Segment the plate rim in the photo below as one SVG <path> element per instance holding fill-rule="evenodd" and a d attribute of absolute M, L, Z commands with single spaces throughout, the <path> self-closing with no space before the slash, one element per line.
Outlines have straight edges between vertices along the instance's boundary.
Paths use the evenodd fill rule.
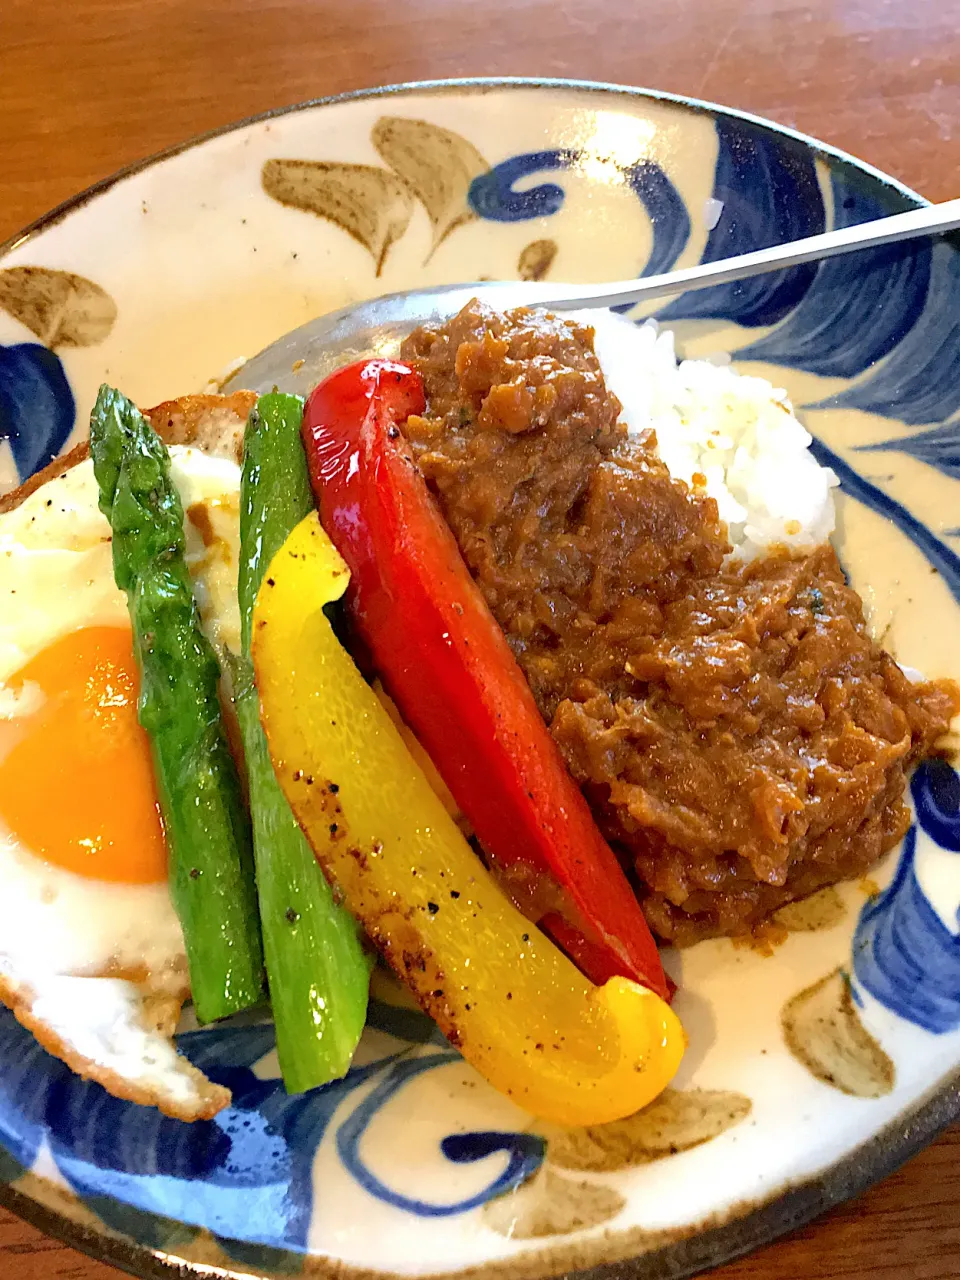
<path fill-rule="evenodd" d="M 724 1221 L 698 1232 L 695 1224 L 689 1234 L 674 1242 L 635 1255 L 587 1266 L 564 1267 L 563 1256 L 579 1247 L 560 1244 L 549 1248 L 548 1259 L 556 1257 L 556 1268 L 544 1274 L 524 1265 L 524 1255 L 464 1270 L 424 1273 L 409 1280 L 449 1280 L 510 1277 L 520 1280 L 537 1273 L 569 1280 L 686 1280 L 771 1244 L 840 1205 L 854 1199 L 907 1163 L 960 1117 L 960 1068 L 938 1081 L 914 1107 L 890 1120 L 884 1127 L 825 1170 L 784 1186 L 741 1214 L 735 1205 Z M 280 1280 L 280 1272 L 255 1272 L 245 1263 L 221 1265 L 187 1260 L 113 1232 L 80 1223 L 8 1183 L 0 1182 L 0 1205 L 46 1235 L 142 1280 L 251 1280 Z M 403 1274 L 359 1268 L 315 1254 L 308 1273 L 319 1280 L 408 1280 Z M 609 1231 L 588 1243 L 598 1249 L 621 1234 L 629 1238 L 633 1233 Z M 532 1262 L 538 1250 L 529 1250 Z"/>
<path fill-rule="evenodd" d="M 131 162 L 62 201 L 0 243 L 0 260 L 122 181 L 196 147 L 249 126 L 313 109 L 368 99 L 444 93 L 453 90 L 476 92 L 513 88 L 523 90 L 552 89 L 615 95 L 665 102 L 697 112 L 716 114 L 750 123 L 803 144 L 820 155 L 848 163 L 921 206 L 931 201 L 893 176 L 849 152 L 796 129 L 748 111 L 688 95 L 613 82 L 557 77 L 518 76 L 514 77 L 471 77 L 419 80 L 345 91 L 266 110 L 203 132 Z"/>
<path fill-rule="evenodd" d="M 552 1275 L 563 1271 L 568 1280 L 682 1280 L 766 1246 L 831 1209 L 858 1196 L 902 1166 L 960 1118 L 960 1066 L 937 1081 L 917 1103 L 824 1170 L 792 1183 L 785 1183 L 761 1201 L 731 1209 L 726 1220 L 649 1251 L 596 1265 L 563 1267 L 564 1245 L 548 1247 Z M 559 77 L 511 76 L 416 80 L 346 91 L 272 108 L 203 132 L 131 162 L 67 198 L 0 243 L 0 267 L 7 256 L 126 179 L 213 140 L 257 124 L 312 109 L 371 99 L 458 93 L 480 94 L 499 89 L 567 91 L 667 103 L 688 111 L 743 121 L 802 144 L 819 157 L 848 164 L 919 206 L 931 202 L 898 179 L 843 149 L 755 113 L 683 94 L 613 82 Z M 146 1280 L 195 1280 L 215 1276 L 228 1280 L 251 1280 L 254 1274 L 245 1263 L 225 1266 L 185 1260 L 103 1228 L 89 1226 L 0 1180 L 0 1204 L 39 1231 L 91 1257 Z M 311 1274 L 338 1280 L 359 1280 L 392 1273 L 364 1271 L 318 1255 Z M 483 1265 L 479 1273 L 525 1274 L 521 1257 Z M 468 1273 L 461 1271 L 424 1275 L 421 1280 L 453 1280 Z M 599 1249 L 605 1241 L 633 1233 L 611 1231 L 590 1242 Z"/>

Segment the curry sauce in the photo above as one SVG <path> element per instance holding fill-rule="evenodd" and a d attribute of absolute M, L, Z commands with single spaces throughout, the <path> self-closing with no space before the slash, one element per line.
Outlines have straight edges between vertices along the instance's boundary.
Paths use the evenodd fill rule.
<path fill-rule="evenodd" d="M 861 605 L 829 545 L 802 556 L 775 553 L 749 563 L 735 559 L 712 497 L 673 478 L 659 457 L 653 432 L 630 436 L 620 421 L 621 404 L 605 386 L 589 328 L 523 309 L 503 316 L 473 302 L 447 325 L 420 329 L 404 343 L 403 354 L 424 377 L 428 408 L 403 428 L 463 555 L 529 682 L 541 712 L 605 834 L 628 867 L 650 924 L 660 938 L 684 945 L 712 935 L 744 935 L 778 906 L 839 880 L 859 876 L 902 837 L 910 820 L 903 794 L 908 767 L 930 752 L 960 706 L 960 690 L 951 682 L 913 684 L 867 632 Z"/>

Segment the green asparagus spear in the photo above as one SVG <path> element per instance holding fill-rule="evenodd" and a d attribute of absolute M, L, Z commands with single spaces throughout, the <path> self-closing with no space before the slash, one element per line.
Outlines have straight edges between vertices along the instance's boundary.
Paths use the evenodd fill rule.
<path fill-rule="evenodd" d="M 314 507 L 300 435 L 303 401 L 294 396 L 274 394 L 261 397 L 249 420 L 245 435 L 241 501 L 241 548 L 239 592 L 243 654 L 235 669 L 235 696 L 247 762 L 261 920 L 280 1065 L 287 1090 L 298 1093 L 344 1075 L 348 1068 L 365 1022 L 370 967 L 359 942 L 357 924 L 335 900 L 276 780 L 259 716 L 260 711 L 250 658 L 250 636 L 253 608 L 264 572 L 289 533 Z"/>
<path fill-rule="evenodd" d="M 219 664 L 202 631 L 184 556 L 183 508 L 170 474 L 166 447 L 134 405 L 118 392 L 104 385 L 91 415 L 90 442 L 102 509 L 112 525 L 114 576 L 127 595 L 141 680 L 138 718 L 149 735 L 170 856 L 171 895 L 182 925 L 194 1003 L 199 1022 L 213 1021 L 259 1002 L 263 991 L 263 966 L 249 830 L 236 769 L 224 735 L 218 696 Z"/>

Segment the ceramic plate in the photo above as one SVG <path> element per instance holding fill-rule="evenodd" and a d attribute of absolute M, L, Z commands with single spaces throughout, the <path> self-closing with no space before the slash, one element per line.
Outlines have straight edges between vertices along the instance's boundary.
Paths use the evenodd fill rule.
<path fill-rule="evenodd" d="M 132 1271 L 152 1275 L 482 1275 L 532 1278 L 591 1267 L 608 1276 L 684 1275 L 769 1239 L 878 1178 L 915 1151 L 960 1110 L 960 776 L 943 764 L 923 767 L 913 779 L 914 826 L 871 880 L 827 890 L 783 918 L 787 939 L 768 956 L 718 940 L 667 957 L 691 1047 L 672 1091 L 635 1118 L 587 1131 L 547 1131 L 485 1085 L 422 1017 L 379 988 L 357 1062 L 345 1080 L 305 1096 L 287 1097 L 279 1081 L 271 1025 L 251 1023 L 182 1033 L 181 1050 L 234 1093 L 234 1106 L 211 1122 L 187 1126 L 109 1097 L 47 1056 L 7 1012 L 0 1014 L 0 1198 L 43 1228 Z M 145 406 L 203 387 L 236 361 L 317 314 L 372 294 L 439 282 L 504 277 L 598 280 L 660 272 L 900 211 L 920 199 L 877 171 L 802 137 L 734 112 L 633 90 L 552 81 L 416 85 L 321 102 L 240 125 L 135 167 L 59 209 L 4 247 L 0 275 L 0 478 L 9 487 L 80 437 L 98 384 L 107 378 Z M 687 355 L 729 351 L 739 367 L 784 386 L 814 437 L 816 455 L 842 478 L 837 549 L 876 630 L 900 661 L 933 676 L 960 676 L 960 251 L 924 241 L 681 296 L 657 311 Z"/>

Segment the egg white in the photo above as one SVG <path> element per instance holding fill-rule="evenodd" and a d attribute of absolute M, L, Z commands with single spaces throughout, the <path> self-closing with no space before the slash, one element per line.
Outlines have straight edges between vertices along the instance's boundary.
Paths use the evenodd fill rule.
<path fill-rule="evenodd" d="M 120 1096 L 153 1103 L 185 1120 L 214 1113 L 229 1098 L 174 1052 L 170 1008 L 177 1009 L 188 992 L 183 936 L 166 884 L 124 884 L 87 879 L 45 861 L 6 830 L 0 822 L 0 996 L 52 1052 Z M 43 692 L 28 684 L 16 693 L 3 683 L 56 640 L 84 627 L 129 624 L 126 598 L 114 583 L 109 523 L 98 508 L 98 487 L 88 459 L 35 491 L 18 507 L 0 516 L 0 744 L 16 741 L 17 720 L 38 710 Z M 237 597 L 240 468 L 233 461 L 176 445 L 171 450 L 171 470 L 185 509 L 186 557 L 206 634 L 222 659 L 225 648 L 239 649 L 240 624 Z M 164 1016 L 156 1017 L 156 1000 L 163 1002 Z M 115 975 L 137 975 L 133 981 Z"/>
<path fill-rule="evenodd" d="M 36 490 L 19 506 L 0 516 L 0 685 L 38 653 L 62 636 L 86 626 L 129 624 L 125 595 L 114 584 L 109 524 L 98 507 L 98 487 L 89 458 Z M 186 512 L 204 508 L 214 540 L 208 547 L 195 520 L 185 519 L 186 556 L 206 633 L 220 654 L 225 645 L 238 649 L 240 625 L 236 588 L 239 558 L 239 510 L 240 468 L 235 462 L 187 447 L 173 446 L 170 450 L 171 472 Z"/>

